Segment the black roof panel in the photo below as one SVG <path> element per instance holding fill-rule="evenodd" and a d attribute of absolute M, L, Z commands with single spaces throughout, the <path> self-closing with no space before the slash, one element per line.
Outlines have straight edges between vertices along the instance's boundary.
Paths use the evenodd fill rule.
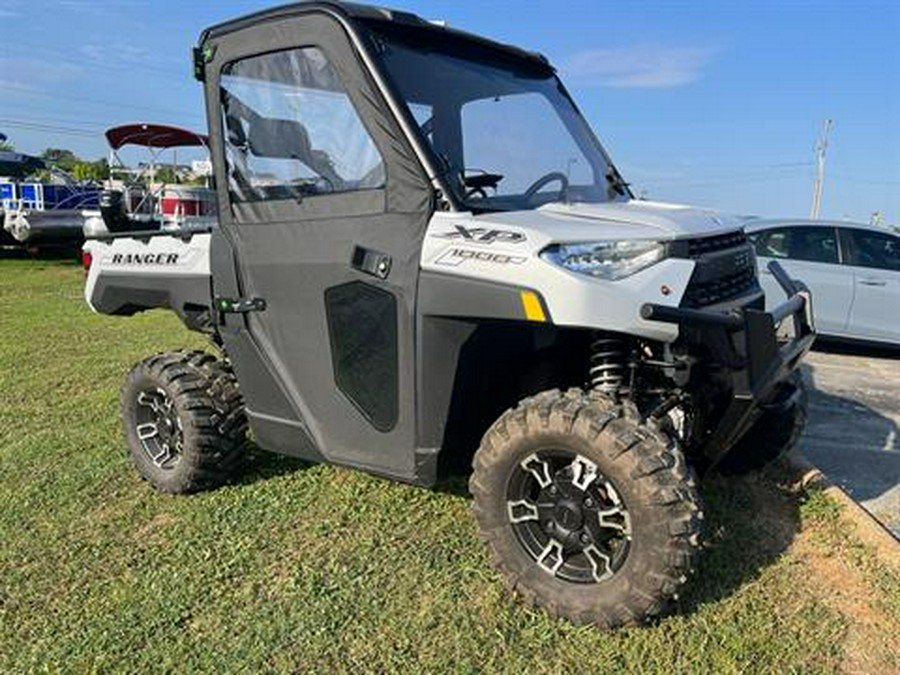
<path fill-rule="evenodd" d="M 312 0 L 283 5 L 253 13 L 212 26 L 202 32 L 199 41 L 201 45 L 208 39 L 224 35 L 261 22 L 280 19 L 304 13 L 317 11 L 331 13 L 342 17 L 353 23 L 365 24 L 380 23 L 390 24 L 410 30 L 429 32 L 442 36 L 476 43 L 482 47 L 490 48 L 507 55 L 540 62 L 545 67 L 549 65 L 547 59 L 539 53 L 525 50 L 515 46 L 495 41 L 475 34 L 436 24 L 410 12 L 371 5 L 344 2 L 337 0 Z"/>

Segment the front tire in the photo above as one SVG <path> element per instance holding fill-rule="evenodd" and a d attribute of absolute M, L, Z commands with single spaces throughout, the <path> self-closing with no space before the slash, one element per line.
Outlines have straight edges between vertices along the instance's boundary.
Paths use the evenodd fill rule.
<path fill-rule="evenodd" d="M 504 413 L 488 430 L 476 454 L 470 488 L 474 498 L 473 508 L 483 539 L 506 583 L 529 603 L 579 624 L 595 624 L 607 629 L 640 623 L 661 613 L 691 573 L 698 542 L 702 513 L 695 483 L 681 452 L 667 436 L 635 419 L 606 398 L 574 390 L 564 393 L 553 390 L 523 400 L 517 407 Z"/>
<path fill-rule="evenodd" d="M 170 493 L 190 493 L 219 486 L 232 476 L 245 454 L 247 421 L 236 379 L 228 367 L 208 353 L 197 351 L 180 351 L 160 354 L 140 362 L 128 374 L 121 390 L 121 418 L 130 455 L 140 475 L 159 491 Z"/>

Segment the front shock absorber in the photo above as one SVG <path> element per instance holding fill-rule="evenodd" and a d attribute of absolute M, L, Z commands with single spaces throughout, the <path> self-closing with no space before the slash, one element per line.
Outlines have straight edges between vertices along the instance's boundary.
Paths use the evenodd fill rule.
<path fill-rule="evenodd" d="M 626 374 L 628 351 L 628 343 L 622 336 L 606 332 L 598 332 L 591 343 L 590 366 L 590 381 L 592 388 L 606 394 L 615 394 L 621 391 Z"/>

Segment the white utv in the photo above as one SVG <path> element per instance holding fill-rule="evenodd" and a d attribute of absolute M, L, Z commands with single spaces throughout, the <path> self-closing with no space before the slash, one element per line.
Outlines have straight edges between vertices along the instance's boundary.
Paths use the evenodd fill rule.
<path fill-rule="evenodd" d="M 126 315 L 152 308 L 171 308 L 193 329 L 206 332 L 222 355 L 178 351 L 157 355 L 133 367 L 122 388 L 121 413 L 128 446 L 142 477 L 165 492 L 187 492 L 218 485 L 238 466 L 248 427 L 259 447 L 312 460 L 352 466 L 403 481 L 430 486 L 458 464 L 470 464 L 473 511 L 495 566 L 525 600 L 579 623 L 613 627 L 639 622 L 662 612 L 692 571 L 703 515 L 694 476 L 717 465 L 738 472 L 760 467 L 791 447 L 803 425 L 805 405 L 795 370 L 814 338 L 808 293 L 774 265 L 788 299 L 766 313 L 753 253 L 739 222 L 702 209 L 637 201 L 544 57 L 388 9 L 315 1 L 265 11 L 207 29 L 195 50 L 196 77 L 204 83 L 220 221 L 208 234 L 125 233 L 91 241 L 86 300 L 98 312 Z"/>

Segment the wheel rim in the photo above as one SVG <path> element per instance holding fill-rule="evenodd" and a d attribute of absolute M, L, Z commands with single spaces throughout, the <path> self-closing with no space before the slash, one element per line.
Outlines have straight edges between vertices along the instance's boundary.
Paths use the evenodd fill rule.
<path fill-rule="evenodd" d="M 152 463 L 161 469 L 172 469 L 180 458 L 183 448 L 183 432 L 182 423 L 172 400 L 166 391 L 160 388 L 143 390 L 138 394 L 135 427 L 135 431 L 143 449 Z"/>
<path fill-rule="evenodd" d="M 611 482 L 600 473 L 596 465 L 585 457 L 574 452 L 558 449 L 548 449 L 533 453 L 520 462 L 513 470 L 507 486 L 507 517 L 519 542 L 539 567 L 554 577 L 574 583 L 595 584 L 607 581 L 622 567 L 629 552 L 632 531 L 630 517 L 624 502 Z"/>

